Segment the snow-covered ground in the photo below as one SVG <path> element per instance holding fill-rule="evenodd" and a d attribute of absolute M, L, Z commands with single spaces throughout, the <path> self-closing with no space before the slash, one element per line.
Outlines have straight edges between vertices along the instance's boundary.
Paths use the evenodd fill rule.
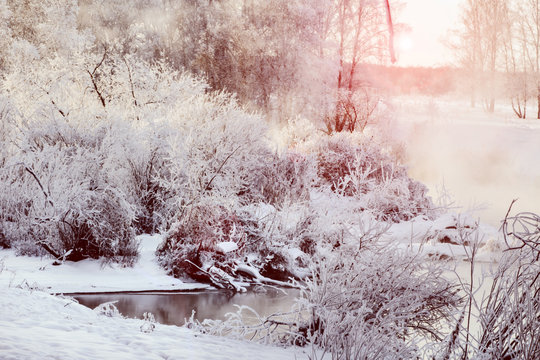
<path fill-rule="evenodd" d="M 308 359 L 304 349 L 292 348 L 286 349 L 224 338 L 200 334 L 185 328 L 152 323 L 148 321 L 133 319 L 125 319 L 118 316 L 108 316 L 85 307 L 68 298 L 55 297 L 44 292 L 10 287 L 1 284 L 0 289 L 0 359 L 5 360 L 46 359 L 184 359 Z"/>
<path fill-rule="evenodd" d="M 49 257 L 38 258 L 34 257 L 16 257 L 14 250 L 0 250 L 0 262 L 3 262 L 4 270 L 0 275 L 0 286 L 27 284 L 27 285 L 45 290 L 51 293 L 80 293 L 142 291 L 153 290 L 183 291 L 207 289 L 208 285 L 196 283 L 187 283 L 167 275 L 165 270 L 159 266 L 154 255 L 156 248 L 163 239 L 160 235 L 148 236 L 139 236 L 140 244 L 140 257 L 134 267 L 123 267 L 117 264 L 107 264 L 94 260 L 84 260 L 76 263 L 68 262 L 58 266 L 52 266 L 54 260 Z"/>
<path fill-rule="evenodd" d="M 468 251 L 470 252 L 469 246 L 460 244 L 459 233 L 456 227 L 475 228 L 477 220 L 469 214 L 465 213 L 460 214 L 448 213 L 432 221 L 420 216 L 410 221 L 393 224 L 382 238 L 390 242 L 399 242 L 402 247 L 406 247 L 419 252 L 442 259 L 455 259 L 458 263 L 464 260 L 468 260 Z M 474 233 L 468 241 L 478 241 L 480 246 L 476 255 L 476 261 L 485 262 L 496 262 L 500 259 L 503 242 L 502 238 L 498 230 L 489 224 L 478 223 L 478 238 L 474 238 Z M 439 240 L 446 237 L 451 242 L 442 242 Z M 426 237 L 430 240 L 425 241 Z"/>
<path fill-rule="evenodd" d="M 183 290 L 208 289 L 208 285 L 182 282 L 169 276 L 158 265 L 154 255 L 155 249 L 161 240 L 161 236 L 141 236 L 141 255 L 137 264 L 132 268 L 123 268 L 116 265 L 104 265 L 94 260 L 52 266 L 53 258 L 17 257 L 12 250 L 0 250 L 0 359 L 164 359 L 300 359 L 307 358 L 302 349 L 285 349 L 200 334 L 185 328 L 160 324 L 151 325 L 148 321 L 122 318 L 118 315 L 111 317 L 83 306 L 68 297 L 53 296 L 48 293 L 162 290 Z M 152 332 L 143 332 L 155 325 Z"/>

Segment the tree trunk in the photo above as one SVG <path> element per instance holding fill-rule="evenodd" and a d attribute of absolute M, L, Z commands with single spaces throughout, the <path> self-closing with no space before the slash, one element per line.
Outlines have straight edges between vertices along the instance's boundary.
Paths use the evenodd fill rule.
<path fill-rule="evenodd" d="M 494 112 L 495 100 L 493 97 L 490 100 L 488 110 L 489 113 L 493 113 Z"/>
<path fill-rule="evenodd" d="M 538 83 L 537 88 L 537 119 L 540 119 L 540 83 Z"/>
<path fill-rule="evenodd" d="M 471 87 L 471 98 L 470 102 L 471 108 L 475 108 L 476 104 L 476 89 L 474 81 L 476 80 L 473 80 L 473 83 Z"/>

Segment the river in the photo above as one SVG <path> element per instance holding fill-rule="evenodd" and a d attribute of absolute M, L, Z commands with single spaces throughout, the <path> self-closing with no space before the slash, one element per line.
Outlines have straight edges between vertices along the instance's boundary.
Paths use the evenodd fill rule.
<path fill-rule="evenodd" d="M 495 114 L 487 114 L 479 107 L 473 109 L 463 102 L 434 99 L 401 102 L 390 125 L 395 137 L 404 143 L 404 160 L 408 167 L 410 176 L 426 184 L 430 190 L 430 194 L 435 200 L 439 198 L 444 189 L 456 206 L 464 210 L 475 210 L 474 215 L 482 221 L 498 227 L 513 199 L 518 199 L 513 212 L 522 211 L 540 212 L 540 120 L 519 120 L 511 113 L 508 106 L 500 105 Z"/>
<path fill-rule="evenodd" d="M 235 304 L 249 306 L 262 316 L 266 316 L 276 313 L 290 310 L 300 290 L 293 289 L 276 289 L 270 288 L 263 292 L 250 291 L 243 293 L 234 293 L 226 291 L 207 291 L 184 293 L 117 293 L 84 295 L 73 294 L 74 298 L 87 307 L 94 308 L 103 303 L 117 301 L 115 305 L 123 316 L 142 319 L 145 312 L 152 312 L 157 322 L 172 325 L 183 325 L 186 319 L 190 317 L 193 310 L 196 312 L 194 318 L 200 321 L 207 319 L 225 319 L 225 314 L 236 311 Z"/>

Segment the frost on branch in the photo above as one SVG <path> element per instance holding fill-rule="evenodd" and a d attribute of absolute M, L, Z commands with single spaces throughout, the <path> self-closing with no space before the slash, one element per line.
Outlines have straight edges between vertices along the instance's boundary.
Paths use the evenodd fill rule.
<path fill-rule="evenodd" d="M 404 220 L 409 220 L 419 215 L 433 215 L 433 203 L 427 195 L 427 188 L 422 184 L 410 178 L 407 174 L 406 168 L 390 156 L 383 152 L 381 145 L 364 136 L 344 134 L 339 134 L 320 139 L 320 144 L 317 150 L 317 168 L 320 184 L 328 186 L 335 192 L 344 196 L 352 196 L 361 202 L 381 220 L 397 222 Z"/>
<path fill-rule="evenodd" d="M 439 342 L 444 336 L 443 325 L 452 321 L 455 307 L 461 303 L 456 287 L 442 276 L 443 269 L 440 264 L 432 263 L 416 254 L 407 253 L 392 248 L 387 251 L 361 251 L 352 256 L 336 253 L 332 258 L 317 262 L 300 298 L 300 307 L 305 314 L 309 314 L 301 328 L 304 340 L 322 348 L 331 353 L 333 358 L 369 358 L 378 353 L 380 358 L 413 358 L 419 355 L 420 339 Z"/>

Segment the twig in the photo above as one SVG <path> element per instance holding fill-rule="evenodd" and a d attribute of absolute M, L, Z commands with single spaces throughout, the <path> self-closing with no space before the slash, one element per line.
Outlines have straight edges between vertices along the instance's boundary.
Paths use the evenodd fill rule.
<path fill-rule="evenodd" d="M 49 195 L 45 190 L 36 174 L 28 167 L 25 164 L 21 163 L 19 164 L 22 165 L 23 165 L 25 170 L 26 171 L 31 174 L 38 184 L 45 197 L 47 202 L 52 206 L 54 207 L 54 205 Z"/>
<path fill-rule="evenodd" d="M 95 77 L 95 74 L 99 67 L 102 65 L 106 58 L 107 54 L 107 49 L 105 46 L 103 56 L 101 60 L 94 68 L 92 72 L 91 73 L 88 69 L 87 72 L 91 79 L 94 89 L 96 92 L 103 107 L 105 108 L 106 106 L 105 100 L 97 85 Z"/>

